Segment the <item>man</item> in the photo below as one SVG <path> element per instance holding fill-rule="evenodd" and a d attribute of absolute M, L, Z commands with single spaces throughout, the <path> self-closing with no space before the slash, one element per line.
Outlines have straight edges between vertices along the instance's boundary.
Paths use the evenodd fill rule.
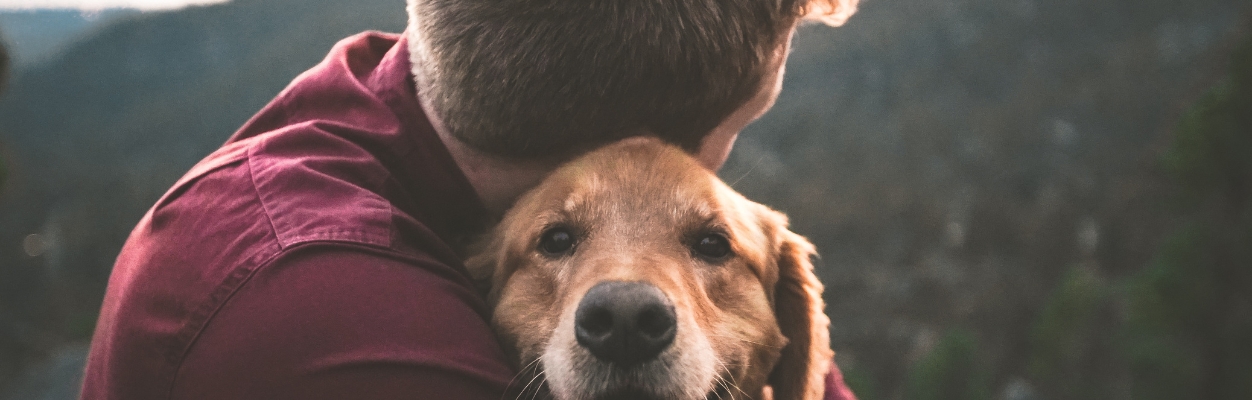
<path fill-rule="evenodd" d="M 83 390 L 85 399 L 400 399 L 500 399 L 515 374 L 489 329 L 484 301 L 467 278 L 456 250 L 561 161 L 596 147 L 631 136 L 653 134 L 693 152 L 710 169 L 720 168 L 739 130 L 770 107 L 778 92 L 791 34 L 805 13 L 839 23 L 854 11 L 856 0 L 546 0 L 409 0 L 410 26 L 403 36 L 366 33 L 339 42 L 323 63 L 302 75 L 236 133 L 227 144 L 191 169 L 140 221 L 117 259 L 94 338 Z M 828 398 L 850 398 L 836 372 L 831 374 Z"/>

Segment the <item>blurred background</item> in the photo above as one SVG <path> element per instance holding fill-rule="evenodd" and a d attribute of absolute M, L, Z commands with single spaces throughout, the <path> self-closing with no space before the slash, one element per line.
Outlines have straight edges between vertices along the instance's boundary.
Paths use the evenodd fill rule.
<path fill-rule="evenodd" d="M 749 197 L 790 213 L 795 229 L 818 244 L 837 360 L 861 399 L 1252 399 L 1252 13 L 1252 0 L 862 0 L 860 12 L 843 28 L 805 27 L 797 35 L 779 104 L 744 133 L 721 176 Z M 299 73 L 317 63 L 337 40 L 368 28 L 399 33 L 405 25 L 404 0 L 240 0 L 185 8 L 134 0 L 144 10 L 112 8 L 121 2 L 0 0 L 0 30 L 9 61 L 0 107 L 0 399 L 72 399 L 111 264 L 127 234 L 147 208 L 190 166 L 215 148 Z M 62 9 L 25 9 L 40 4 Z"/>

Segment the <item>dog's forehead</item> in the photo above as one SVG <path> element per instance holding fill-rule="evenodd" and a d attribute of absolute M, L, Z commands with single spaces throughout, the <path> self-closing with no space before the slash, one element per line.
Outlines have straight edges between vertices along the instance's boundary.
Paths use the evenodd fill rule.
<path fill-rule="evenodd" d="M 602 165 L 598 168 L 587 168 L 566 176 L 569 181 L 563 196 L 558 199 L 559 211 L 564 214 L 604 218 L 622 218 L 638 221 L 649 220 L 653 222 L 661 216 L 668 220 L 707 219 L 716 218 L 722 205 L 712 186 L 713 176 L 674 170 L 665 171 L 635 163 L 623 162 L 613 167 Z"/>
<path fill-rule="evenodd" d="M 633 143 L 614 145 L 590 153 L 561 167 L 523 202 L 525 211 L 515 213 L 519 223 L 539 228 L 556 224 L 567 224 L 593 230 L 609 229 L 635 235 L 651 235 L 682 232 L 689 234 L 701 228 L 723 229 L 735 239 L 762 243 L 761 220 L 752 203 L 721 182 L 719 178 L 680 149 L 655 141 L 637 141 Z"/>

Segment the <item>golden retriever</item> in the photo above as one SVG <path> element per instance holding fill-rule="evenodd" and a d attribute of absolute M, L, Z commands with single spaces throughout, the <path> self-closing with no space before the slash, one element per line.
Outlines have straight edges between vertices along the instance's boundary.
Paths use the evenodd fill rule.
<path fill-rule="evenodd" d="M 562 400 L 659 399 L 820 399 L 832 356 L 819 283 L 809 261 L 815 250 L 806 239 L 788 230 L 786 216 L 742 197 L 680 149 L 650 138 L 629 140 L 597 150 L 563 165 L 518 201 L 466 262 L 472 276 L 490 287 L 488 299 L 493 308 L 492 323 L 507 351 L 522 369 L 513 386 L 524 398 L 549 395 Z"/>

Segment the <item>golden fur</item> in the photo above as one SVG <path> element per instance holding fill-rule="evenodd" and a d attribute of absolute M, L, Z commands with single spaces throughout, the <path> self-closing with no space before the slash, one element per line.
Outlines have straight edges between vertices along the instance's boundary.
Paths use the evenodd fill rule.
<path fill-rule="evenodd" d="M 823 311 L 822 288 L 809 261 L 815 250 L 806 239 L 787 230 L 786 216 L 742 197 L 681 150 L 649 137 L 624 141 L 590 153 L 562 166 L 537 187 L 522 197 L 466 263 L 473 276 L 489 285 L 494 328 L 522 372 L 517 381 L 526 399 L 539 389 L 563 400 L 593 399 L 626 386 L 649 391 L 664 399 L 821 399 L 832 353 L 829 347 L 828 320 Z M 673 302 L 678 329 L 673 344 L 639 372 L 624 373 L 596 359 L 574 340 L 574 313 L 584 292 L 603 281 L 642 281 L 656 286 Z M 731 255 L 717 262 L 701 258 L 692 252 L 691 237 L 713 230 L 729 238 Z M 541 234 L 553 226 L 569 227 L 579 239 L 568 256 L 555 258 L 538 250 Z"/>

